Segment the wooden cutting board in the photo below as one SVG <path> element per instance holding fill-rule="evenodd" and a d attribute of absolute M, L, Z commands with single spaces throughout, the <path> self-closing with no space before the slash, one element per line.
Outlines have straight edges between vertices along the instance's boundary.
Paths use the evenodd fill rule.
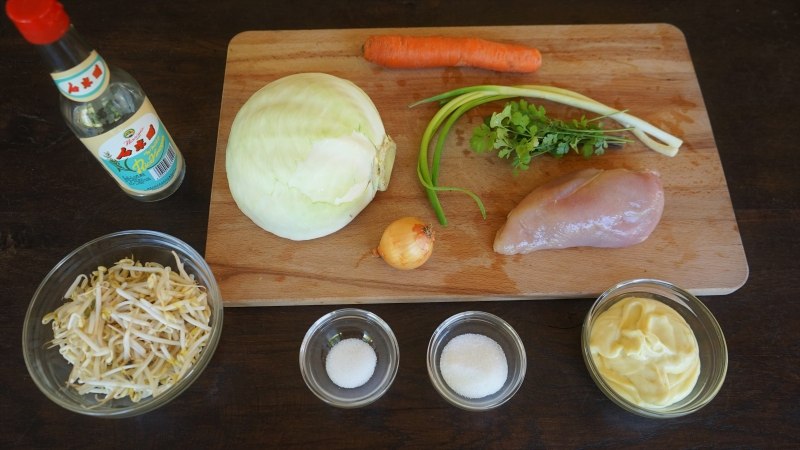
<path fill-rule="evenodd" d="M 747 280 L 748 268 L 719 156 L 685 39 L 681 31 L 667 24 L 535 26 L 274 31 L 252 31 L 239 34 L 230 41 L 223 91 L 205 256 L 218 279 L 226 306 L 244 306 L 571 298 L 595 296 L 619 281 L 646 276 L 671 281 L 699 295 L 722 295 L 738 289 Z M 297 72 L 325 72 L 353 81 L 372 97 L 398 150 L 390 186 L 345 228 L 327 237 L 299 242 L 279 238 L 259 228 L 240 212 L 230 195 L 225 170 L 225 153 L 230 126 L 239 108 L 254 92 L 274 79 Z M 484 221 L 469 197 L 451 192 L 440 196 L 451 224 L 439 227 L 417 178 L 415 170 L 421 134 L 438 107 L 430 104 L 408 109 L 409 103 L 455 88 L 480 84 L 546 84 L 571 89 L 644 119 L 686 140 L 681 152 L 674 159 L 657 154 L 637 142 L 588 160 L 574 155 L 559 160 L 544 156 L 527 172 L 514 176 L 509 163 L 492 155 L 475 155 L 467 149 L 469 136 L 485 115 L 502 108 L 501 102 L 473 110 L 459 121 L 450 136 L 442 165 L 441 184 L 470 188 L 485 201 L 488 216 Z M 537 252 L 522 256 L 502 256 L 492 252 L 492 239 L 508 213 L 530 190 L 558 175 L 590 166 L 605 168 L 653 169 L 661 172 L 667 201 L 661 223 L 645 243 L 622 249 L 583 248 Z M 469 68 L 390 70 L 368 63 L 359 54 L 366 36 L 380 33 L 469 36 L 534 45 L 543 53 L 543 67 L 535 74 L 504 74 Z M 423 267 L 412 271 L 396 271 L 371 254 L 388 222 L 411 214 L 437 224 L 435 253 Z M 543 103 L 556 118 L 577 114 L 558 105 Z"/>

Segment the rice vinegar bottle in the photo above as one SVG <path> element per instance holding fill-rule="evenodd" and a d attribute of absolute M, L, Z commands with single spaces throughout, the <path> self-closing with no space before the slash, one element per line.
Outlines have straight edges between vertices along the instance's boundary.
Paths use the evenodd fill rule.
<path fill-rule="evenodd" d="M 7 0 L 6 12 L 26 40 L 35 45 L 51 70 L 51 76 L 60 93 L 61 113 L 71 129 L 126 194 L 139 201 L 156 201 L 167 197 L 177 190 L 185 176 L 185 161 L 139 84 L 125 71 L 107 64 L 95 50 L 84 42 L 72 25 L 61 4 L 54 0 Z"/>

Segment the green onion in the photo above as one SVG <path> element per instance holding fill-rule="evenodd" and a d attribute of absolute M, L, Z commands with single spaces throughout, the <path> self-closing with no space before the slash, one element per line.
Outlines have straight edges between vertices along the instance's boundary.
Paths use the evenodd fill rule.
<path fill-rule="evenodd" d="M 461 192 L 471 197 L 477 205 L 483 218 L 486 218 L 485 206 L 479 197 L 473 192 L 464 188 L 448 186 L 440 186 L 438 183 L 442 154 L 447 136 L 454 123 L 466 112 L 484 103 L 518 97 L 538 98 L 589 111 L 612 119 L 627 128 L 650 149 L 670 157 L 676 155 L 683 141 L 643 120 L 626 112 L 615 109 L 583 95 L 569 90 L 550 86 L 536 85 L 504 86 L 490 85 L 479 85 L 452 90 L 411 104 L 411 108 L 425 103 L 440 102 L 442 106 L 429 123 L 421 140 L 417 171 L 420 182 L 425 189 L 430 202 L 439 221 L 444 227 L 448 224 L 437 192 L 446 191 Z M 433 154 L 429 157 L 429 148 L 436 137 Z"/>

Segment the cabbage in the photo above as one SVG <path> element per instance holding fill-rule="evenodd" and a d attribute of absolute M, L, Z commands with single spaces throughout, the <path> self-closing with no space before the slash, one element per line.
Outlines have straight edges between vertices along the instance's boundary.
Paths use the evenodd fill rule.
<path fill-rule="evenodd" d="M 251 96 L 238 112 L 232 125 L 226 151 L 226 169 L 229 186 L 235 202 L 244 214 L 260 227 L 276 235 L 293 240 L 308 240 L 328 235 L 341 229 L 357 216 L 373 199 L 377 190 L 387 190 L 395 155 L 395 143 L 386 133 L 378 111 L 366 93 L 350 81 L 322 73 L 301 73 L 279 79 L 268 84 Z"/>

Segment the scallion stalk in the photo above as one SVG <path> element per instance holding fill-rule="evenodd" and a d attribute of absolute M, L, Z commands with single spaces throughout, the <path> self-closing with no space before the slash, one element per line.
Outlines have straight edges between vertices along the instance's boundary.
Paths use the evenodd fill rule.
<path fill-rule="evenodd" d="M 424 103 L 439 102 L 442 106 L 429 123 L 422 137 L 417 168 L 418 178 L 425 189 L 430 202 L 439 221 L 444 227 L 448 223 L 438 196 L 439 191 L 454 191 L 468 194 L 476 203 L 484 219 L 486 215 L 485 205 L 474 192 L 464 188 L 448 186 L 440 186 L 438 183 L 442 154 L 447 136 L 454 123 L 466 112 L 484 103 L 518 97 L 536 98 L 546 100 L 589 111 L 612 119 L 627 128 L 650 149 L 670 157 L 676 155 L 684 141 L 635 116 L 608 106 L 576 92 L 561 88 L 540 85 L 501 86 L 495 85 L 478 85 L 451 90 L 413 103 L 409 107 L 414 107 Z M 429 148 L 436 137 L 433 154 L 429 156 Z"/>

